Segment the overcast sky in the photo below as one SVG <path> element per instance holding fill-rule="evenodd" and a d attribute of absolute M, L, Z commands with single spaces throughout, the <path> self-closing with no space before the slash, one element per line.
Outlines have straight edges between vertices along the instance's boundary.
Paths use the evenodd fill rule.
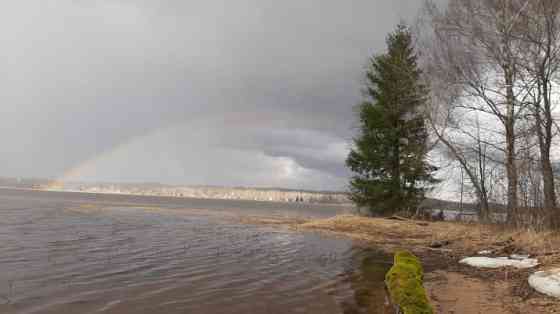
<path fill-rule="evenodd" d="M 346 189 L 348 174 L 344 164 L 356 123 L 353 107 L 359 100 L 364 67 L 369 56 L 383 51 L 386 36 L 400 20 L 412 20 L 422 1 L 398 0 L 222 0 L 98 0 L 2 1 L 0 13 L 0 119 L 1 133 L 0 176 L 63 178 L 69 180 L 133 181 L 190 184 L 266 186 L 314 189 Z"/>

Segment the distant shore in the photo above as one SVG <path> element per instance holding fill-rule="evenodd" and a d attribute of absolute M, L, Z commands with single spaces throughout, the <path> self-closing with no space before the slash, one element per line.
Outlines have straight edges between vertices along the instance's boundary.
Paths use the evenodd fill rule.
<path fill-rule="evenodd" d="M 101 186 L 93 186 L 84 186 L 64 188 L 43 186 L 31 187 L 26 187 L 0 186 L 1 189 L 6 189 L 30 191 L 58 192 L 114 195 L 152 196 L 159 197 L 187 198 L 229 200 L 240 200 L 266 202 L 295 203 L 322 204 L 329 205 L 355 206 L 349 202 L 345 193 L 339 192 L 322 192 L 273 189 L 241 188 L 213 187 L 163 187 L 153 188 L 131 187 L 128 185 L 124 188 L 117 185 Z"/>

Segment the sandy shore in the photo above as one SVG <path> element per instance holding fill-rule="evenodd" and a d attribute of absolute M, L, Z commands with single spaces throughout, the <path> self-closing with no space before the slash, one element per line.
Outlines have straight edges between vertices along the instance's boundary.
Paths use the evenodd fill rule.
<path fill-rule="evenodd" d="M 373 246 L 391 253 L 398 249 L 409 249 L 421 258 L 426 267 L 426 275 L 425 284 L 437 313 L 487 314 L 502 313 L 560 313 L 560 301 L 534 292 L 527 284 L 527 278 L 532 272 L 560 266 L 560 252 L 555 252 L 553 248 L 560 249 L 560 236 L 551 233 L 513 232 L 490 226 L 445 222 L 430 222 L 406 220 L 393 220 L 381 218 L 368 218 L 350 215 L 344 215 L 327 219 L 317 220 L 305 220 L 277 219 L 253 217 L 243 218 L 244 222 L 282 226 L 295 230 L 310 230 L 329 233 L 338 236 L 349 237 L 357 241 L 360 245 Z M 492 250 L 496 256 L 518 253 L 528 254 L 539 259 L 541 265 L 532 270 L 520 270 L 509 268 L 494 270 L 479 270 L 458 264 L 461 258 L 473 255 L 482 250 Z M 437 242 L 445 244 L 439 248 L 429 248 Z"/>

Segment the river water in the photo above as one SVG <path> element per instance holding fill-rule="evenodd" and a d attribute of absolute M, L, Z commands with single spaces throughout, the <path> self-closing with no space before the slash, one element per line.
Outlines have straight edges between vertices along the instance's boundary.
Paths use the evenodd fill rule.
<path fill-rule="evenodd" d="M 169 198 L 114 195 L 27 191 L 0 189 L 0 313 L 233 313 L 383 313 L 383 277 L 390 264 L 390 258 L 374 250 L 359 248 L 349 240 L 304 232 L 296 232 L 276 227 L 243 224 L 238 217 L 256 215 L 269 217 L 326 217 L 346 212 L 350 209 L 334 206 Z"/>

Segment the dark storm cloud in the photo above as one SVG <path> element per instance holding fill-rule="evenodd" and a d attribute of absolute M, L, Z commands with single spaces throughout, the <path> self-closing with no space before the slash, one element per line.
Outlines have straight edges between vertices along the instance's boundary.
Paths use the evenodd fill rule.
<path fill-rule="evenodd" d="M 403 0 L 333 1 L 318 0 L 298 1 L 184 1 L 119 0 L 81 1 L 4 1 L 0 13 L 0 30 L 3 65 L 0 75 L 0 124 L 4 127 L 0 139 L 4 148 L 0 158 L 0 175 L 55 177 L 97 156 L 106 156 L 84 179 L 145 180 L 179 183 L 281 185 L 311 188 L 343 188 L 347 174 L 342 163 L 352 135 L 354 120 L 352 108 L 359 100 L 363 69 L 368 56 L 383 49 L 385 36 L 399 21 L 414 16 L 420 2 Z M 164 162 L 182 168 L 174 173 L 171 166 L 160 172 L 146 170 L 160 168 Z M 266 176 L 280 169 L 289 175 L 281 180 Z M 106 157 L 126 159 L 126 172 L 119 160 Z M 159 158 L 151 150 L 162 152 Z"/>

